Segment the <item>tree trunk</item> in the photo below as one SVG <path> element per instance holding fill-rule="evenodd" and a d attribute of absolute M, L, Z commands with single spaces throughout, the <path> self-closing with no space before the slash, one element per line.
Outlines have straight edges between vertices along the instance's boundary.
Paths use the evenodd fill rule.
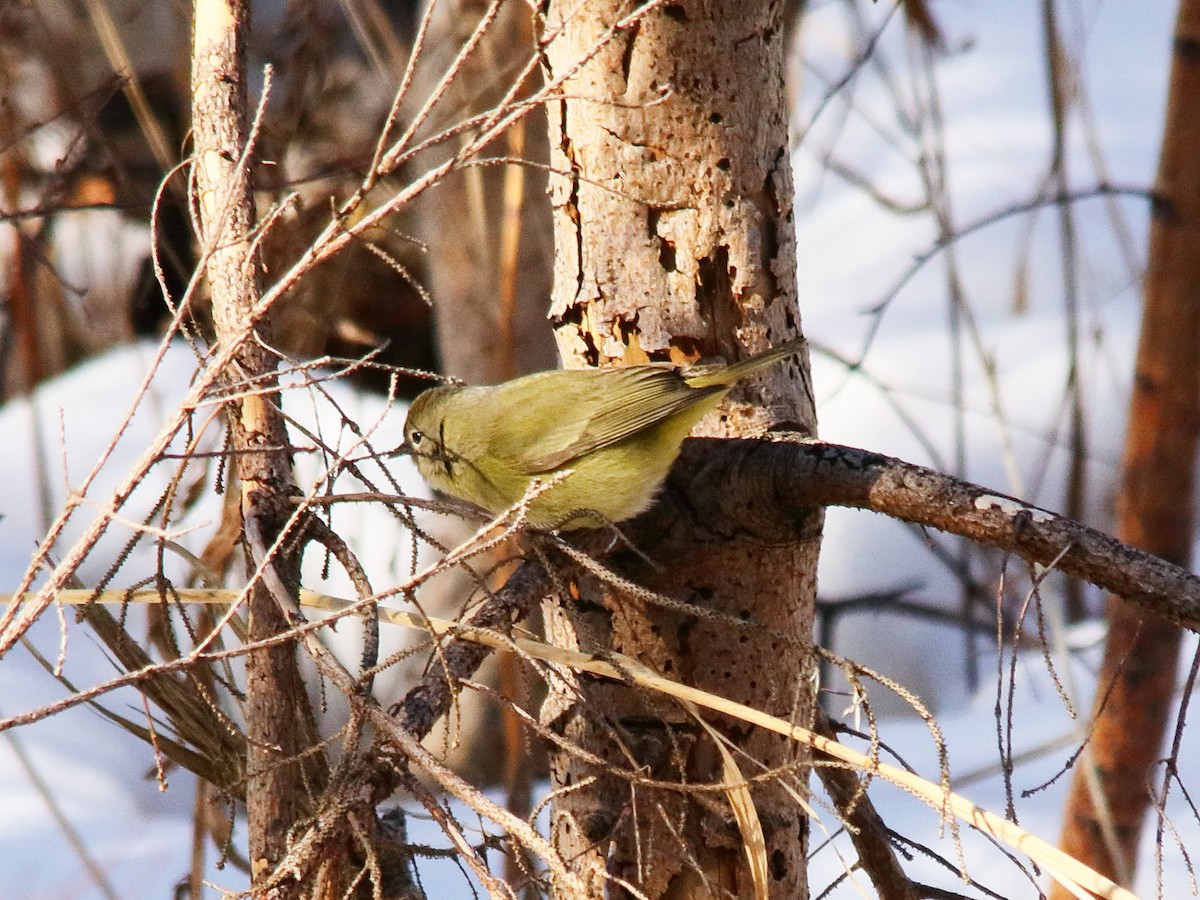
<path fill-rule="evenodd" d="M 466 166 L 451 172 L 418 201 L 420 235 L 428 250 L 428 271 L 438 342 L 439 372 L 471 384 L 495 384 L 519 375 L 556 367 L 556 353 L 546 321 L 553 257 L 546 169 L 548 155 L 545 111 L 534 109 L 479 155 L 529 161 L 529 165 Z M 495 108 L 537 50 L 530 10 L 524 3 L 503 2 L 420 133 L 432 135 Z M 502 781 L 509 788 L 509 808 L 527 815 L 533 765 L 524 749 L 523 725 L 512 709 L 502 709 L 473 691 L 459 696 L 459 729 L 447 760 L 459 771 L 470 771 L 483 783 Z M 415 114 L 437 88 L 492 4 L 478 0 L 451 0 L 428 5 L 428 30 L 410 96 L 410 114 Z M 453 619 L 481 580 L 500 585 L 511 571 L 511 565 L 498 565 L 512 550 L 502 546 L 476 560 L 469 570 L 493 574 L 471 577 L 460 567 L 438 575 L 431 613 Z M 488 660 L 477 678 L 526 706 L 517 659 L 502 655 Z M 453 519 L 435 524 L 437 536 L 448 546 L 457 546 L 473 534 L 476 524 Z M 425 170 L 445 161 L 459 149 L 460 137 L 438 145 L 419 156 L 415 169 Z M 429 746 L 446 745 L 444 719 Z M 503 752 L 495 753 L 496 733 L 504 733 Z M 520 98 L 539 86 L 526 84 Z"/>
<path fill-rule="evenodd" d="M 494 384 L 525 373 L 555 367 L 554 347 L 545 326 L 552 257 L 548 204 L 545 197 L 545 117 L 535 109 L 479 155 L 529 160 L 533 165 L 469 166 L 451 172 L 421 199 L 420 208 L 421 235 L 428 248 L 430 283 L 439 340 L 440 371 L 471 384 Z M 421 132 L 430 135 L 492 108 L 500 102 L 535 49 L 531 12 L 523 3 L 503 3 Z M 490 4 L 476 0 L 454 0 L 434 5 L 412 97 L 414 108 L 425 102 L 486 13 Z M 419 168 L 427 169 L 451 156 L 470 133 L 437 146 L 420 157 Z M 526 96 L 537 85 L 526 85 Z"/>
<path fill-rule="evenodd" d="M 192 77 L 195 192 L 201 230 L 201 249 L 210 288 L 217 338 L 223 346 L 241 346 L 224 379 L 228 390 L 240 396 L 226 407 L 234 472 L 227 489 L 240 489 L 242 521 L 266 548 L 272 548 L 293 512 L 290 497 L 294 491 L 286 429 L 274 395 L 274 359 L 266 350 L 271 338 L 258 306 L 260 283 L 259 265 L 250 234 L 256 222 L 246 152 L 249 136 L 245 79 L 245 38 L 249 25 L 249 3 L 236 1 L 198 0 L 195 15 Z M 249 743 L 246 791 L 250 855 L 255 885 L 272 876 L 286 853 L 291 830 L 309 814 L 309 798 L 322 789 L 325 772 L 318 754 L 301 755 L 317 744 L 315 722 L 298 669 L 294 642 L 284 642 L 250 652 L 247 657 L 245 716 Z M 249 640 L 265 641 L 289 629 L 288 620 L 261 578 L 249 588 Z M 272 555 L 272 564 L 286 590 L 298 592 L 299 551 L 290 547 Z M 299 895 L 305 885 L 289 879 L 279 896 Z"/>
<path fill-rule="evenodd" d="M 1200 422 L 1200 193 L 1200 0 L 1181 0 L 1176 26 L 1167 114 L 1150 235 L 1142 331 L 1138 350 L 1118 512 L 1117 537 L 1179 565 L 1189 565 L 1193 526 L 1194 468 Z M 1115 596 L 1108 600 L 1109 636 L 1097 687 L 1096 727 L 1073 783 L 1065 814 L 1061 846 L 1065 851 L 1124 885 L 1130 885 L 1166 725 L 1173 708 L 1181 633 L 1177 626 L 1150 616 Z M 1066 898 L 1069 894 L 1057 887 L 1054 896 Z"/>
<path fill-rule="evenodd" d="M 784 45 L 779 3 L 668 3 L 611 32 L 630 6 L 612 2 L 550 4 L 544 34 L 549 77 L 570 76 L 550 110 L 556 262 L 553 316 L 559 348 L 568 365 L 604 365 L 722 357 L 731 361 L 799 334 L 783 65 Z M 808 724 L 812 709 L 810 637 L 821 516 L 781 524 L 749 499 L 739 525 L 689 517 L 685 494 L 671 489 L 654 510 L 624 529 L 652 564 L 632 553 L 614 556 L 613 568 L 637 585 L 693 606 L 693 613 L 666 610 L 644 595 L 622 592 L 580 575 L 575 584 L 580 600 L 566 608 L 546 607 L 551 640 L 588 651 L 629 653 L 672 678 Z M 541 716 L 549 727 L 609 764 L 601 767 L 566 749 L 551 760 L 556 788 L 567 788 L 553 807 L 552 834 L 559 851 L 587 875 L 597 895 L 616 877 L 652 897 L 754 896 L 756 890 L 739 830 L 724 793 L 688 792 L 637 783 L 644 779 L 703 786 L 730 782 L 717 747 L 688 710 L 612 685 L 577 677 L 555 684 Z M 807 796 L 807 761 L 794 745 L 714 715 L 709 721 L 731 743 L 745 779 L 784 767 L 776 778 L 755 782 L 752 792 L 766 842 L 767 884 L 771 896 L 804 897 L 807 822 L 795 796 Z M 744 387 L 699 427 L 705 436 L 757 436 L 772 427 L 816 432 L 805 355 Z M 674 483 L 713 492 L 721 487 L 682 470 Z"/>

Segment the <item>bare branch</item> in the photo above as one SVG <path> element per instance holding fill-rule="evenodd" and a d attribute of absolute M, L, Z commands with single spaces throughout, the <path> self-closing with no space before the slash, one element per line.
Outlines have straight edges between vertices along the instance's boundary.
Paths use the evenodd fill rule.
<path fill-rule="evenodd" d="M 1173 564 L 1057 514 L 957 478 L 877 453 L 823 442 L 690 439 L 668 486 L 672 502 L 658 506 L 684 507 L 698 522 L 721 523 L 720 530 L 749 529 L 782 537 L 789 532 L 796 536 L 809 526 L 813 507 L 844 506 L 869 510 L 972 539 L 1041 566 L 1054 565 L 1060 571 L 1093 584 L 1190 630 L 1200 632 L 1200 578 Z M 725 486 L 721 492 L 705 492 L 688 486 L 710 480 Z"/>

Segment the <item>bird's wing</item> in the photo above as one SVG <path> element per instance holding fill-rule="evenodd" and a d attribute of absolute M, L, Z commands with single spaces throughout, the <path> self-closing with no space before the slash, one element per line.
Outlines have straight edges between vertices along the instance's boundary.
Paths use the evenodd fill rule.
<path fill-rule="evenodd" d="M 625 369 L 579 373 L 589 380 L 580 384 L 582 397 L 558 399 L 558 420 L 542 430 L 538 440 L 540 453 L 524 461 L 523 470 L 530 475 L 552 471 L 589 452 L 611 445 L 664 420 L 710 395 L 726 389 L 722 386 L 696 388 L 689 386 L 677 370 L 669 367 L 638 366 Z"/>

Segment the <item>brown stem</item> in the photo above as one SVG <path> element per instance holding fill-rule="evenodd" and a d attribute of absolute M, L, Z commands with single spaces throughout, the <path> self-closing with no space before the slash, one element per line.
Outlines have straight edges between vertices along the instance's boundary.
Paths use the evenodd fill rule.
<path fill-rule="evenodd" d="M 864 509 L 969 538 L 1039 565 L 1052 565 L 1070 576 L 1090 582 L 1155 615 L 1194 631 L 1200 631 L 1200 579 L 1177 565 L 1066 518 L 1011 497 L 929 469 L 869 451 L 821 442 L 689 439 L 659 507 L 686 505 L 699 520 L 714 523 L 714 530 L 722 533 L 750 529 L 777 540 L 802 535 L 814 506 L 844 506 Z M 720 492 L 700 491 L 699 483 L 721 483 Z"/>

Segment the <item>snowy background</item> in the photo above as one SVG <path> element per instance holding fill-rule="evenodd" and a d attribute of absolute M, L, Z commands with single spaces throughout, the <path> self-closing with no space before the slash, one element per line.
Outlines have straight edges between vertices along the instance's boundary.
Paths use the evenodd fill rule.
<path fill-rule="evenodd" d="M 884 214 L 862 191 L 822 167 L 827 150 L 899 200 L 920 198 L 904 136 L 894 127 L 891 99 L 869 71 L 855 83 L 855 111 L 847 115 L 832 104 L 812 119 L 826 79 L 837 79 L 858 48 L 847 41 L 839 4 L 815 7 L 801 36 L 811 67 L 800 75 L 804 100 L 794 126 L 803 139 L 795 155 L 800 290 L 806 334 L 818 349 L 813 358 L 821 437 L 952 470 L 956 411 L 947 393 L 952 356 L 945 285 L 947 255 L 936 255 L 891 301 L 859 373 L 835 359 L 858 360 L 877 321 L 873 310 L 936 239 L 930 216 Z M 192 780 L 176 770 L 160 791 L 148 749 L 86 709 L 77 709 L 0 735 L 0 899 L 101 897 L 36 784 L 39 775 L 121 898 L 166 898 L 189 868 Z M 952 248 L 982 349 L 996 363 L 994 388 L 969 337 L 963 339 L 964 476 L 1050 508 L 1062 507 L 1066 360 L 1056 213 L 1051 207 L 981 229 Z M 1045 174 L 1050 136 L 1037 5 L 1021 3 L 936 5 L 951 51 L 938 65 L 955 221 L 961 226 L 1028 199 Z M 0 411 L 6 479 L 0 486 L 0 560 L 3 582 L 14 586 L 41 534 L 44 516 L 87 474 L 129 403 L 152 348 L 141 346 L 100 358 Z M 1173 3 L 1147 0 L 1138 4 L 1082 3 L 1062 24 L 1087 49 L 1080 77 L 1107 173 L 1075 129 L 1068 160 L 1074 186 L 1152 184 L 1163 115 Z M 1092 525 L 1108 528 L 1137 328 L 1148 207 L 1142 199 L 1113 201 L 1132 238 L 1132 265 L 1104 199 L 1078 203 L 1082 375 L 1092 464 Z M 982 806 L 1002 813 L 1006 802 L 997 769 L 997 654 L 985 639 L 979 648 L 980 682 L 970 690 L 958 633 L 881 611 L 839 618 L 835 650 L 901 680 L 937 710 L 959 791 Z M 830 510 L 820 576 L 822 597 L 838 599 L 909 584 L 919 596 L 954 609 L 960 588 L 922 549 L 921 536 L 871 513 Z M 1020 794 L 1055 776 L 1081 738 L 1081 725 L 1067 716 L 1039 653 L 1018 659 L 1014 691 L 1018 699 L 1014 753 L 1032 752 L 1013 774 L 1021 825 L 1054 844 L 1069 774 L 1027 799 Z M 156 430 L 160 412 L 182 395 L 195 364 L 189 349 L 172 350 L 147 402 L 91 493 L 99 498 L 118 481 Z M 88 685 L 115 674 L 95 642 L 69 612 L 44 618 L 29 637 L 51 661 L 65 655 L 68 675 Z M 24 712 L 68 694 L 25 653 L 17 650 L 0 662 L 0 718 Z M 373 571 L 403 576 L 410 564 L 403 538 L 364 507 L 361 521 L 339 512 L 338 527 Z M 871 794 L 886 821 L 957 859 L 931 811 L 894 788 L 878 783 Z M 1077 651 L 1055 661 L 1078 710 L 1088 709 L 1100 647 L 1095 627 L 1057 634 L 1056 641 Z M 881 695 L 885 739 L 924 776 L 937 780 L 936 759 L 927 729 Z M 967 836 L 968 868 L 984 884 L 1008 897 L 1036 897 L 1037 889 L 998 851 Z M 1155 885 L 1151 827 L 1137 887 L 1140 896 L 1180 897 L 1193 891 L 1180 852 L 1166 839 L 1161 892 Z M 398 443 L 401 412 L 334 385 L 334 397 L 387 449 Z M 813 833 L 813 896 L 843 870 L 837 851 L 822 845 L 822 827 L 835 831 L 836 817 L 826 811 Z M 296 390 L 288 410 L 336 437 L 341 427 L 315 393 Z M 465 896 L 466 880 L 451 864 L 423 869 L 430 898 Z M 975 896 L 949 872 L 919 857 L 907 867 L 916 879 Z M 211 498 L 188 517 L 198 530 L 179 539 L 197 550 L 219 512 Z M 1200 825 L 1172 806 L 1184 847 L 1200 848 Z M 115 533 L 83 577 L 98 579 L 120 543 Z M 171 472 L 156 471 L 137 500 L 148 510 Z M 1200 752 L 1185 747 L 1183 781 L 1198 784 Z M 238 873 L 212 871 L 213 883 L 233 890 L 245 886 Z M 901 71 L 902 41 L 884 40 L 879 49 Z M 141 708 L 135 693 L 106 697 L 112 708 Z M 437 830 L 413 821 L 413 840 L 435 842 Z M 832 896 L 860 896 L 855 884 L 844 884 Z M 90 515 L 86 506 L 71 525 L 77 535 Z M 40 497 L 38 484 L 56 485 L 57 496 Z M 410 473 L 397 475 L 415 493 L 421 489 Z M 1022 313 L 1012 311 L 1018 294 L 1028 302 Z"/>

